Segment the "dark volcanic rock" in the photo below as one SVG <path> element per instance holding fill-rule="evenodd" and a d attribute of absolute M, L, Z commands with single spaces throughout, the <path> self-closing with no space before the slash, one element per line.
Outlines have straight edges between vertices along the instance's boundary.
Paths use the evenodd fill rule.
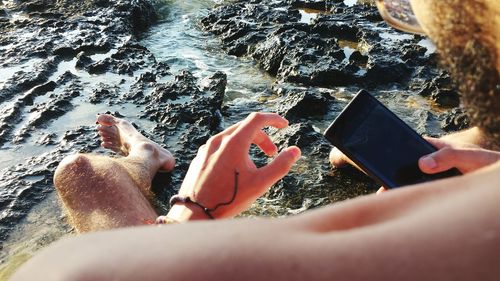
<path fill-rule="evenodd" d="M 143 97 L 146 103 L 143 117 L 153 120 L 156 124 L 153 131 L 155 139 L 169 147 L 174 147 L 173 152 L 177 158 L 176 173 L 172 175 L 171 182 L 173 189 L 163 188 L 161 192 L 156 187 L 158 197 L 164 202 L 168 201 L 169 196 L 173 195 L 179 186 L 188 168 L 191 161 L 195 156 L 199 147 L 203 144 L 214 134 L 222 130 L 220 126 L 222 116 L 221 111 L 227 80 L 226 75 L 220 72 L 215 73 L 204 81 L 200 82 L 188 71 L 182 71 L 173 82 L 156 87 L 154 92 L 149 96 Z"/>
<path fill-rule="evenodd" d="M 319 93 L 313 93 L 305 91 L 306 92 L 294 93 L 288 93 L 289 97 L 285 99 L 285 103 L 281 105 L 278 109 L 278 113 L 283 116 L 289 120 L 293 120 L 326 114 L 328 109 L 328 105 L 327 98 L 323 95 Z"/>
<path fill-rule="evenodd" d="M 286 176 L 271 189 L 265 197 L 274 200 L 278 199 L 287 203 L 288 211 L 280 214 L 297 213 L 312 208 L 324 205 L 330 202 L 328 198 L 346 199 L 352 196 L 352 192 L 359 194 L 365 194 L 378 187 L 375 183 L 361 172 L 348 169 L 348 172 L 337 170 L 332 170 L 328 161 L 328 157 L 331 147 L 322 134 L 318 133 L 311 125 L 306 122 L 292 124 L 288 128 L 273 133 L 273 139 L 277 144 L 279 148 L 283 148 L 293 145 L 300 147 L 305 157 L 298 162 L 296 167 L 297 171 L 292 170 L 290 174 Z M 308 176 L 300 176 L 304 170 L 307 170 Z M 341 186 L 349 186 L 349 190 L 342 190 Z"/>
<path fill-rule="evenodd" d="M 253 57 L 265 71 L 283 81 L 323 87 L 353 85 L 381 85 L 389 83 L 405 83 L 412 79 L 414 72 L 412 65 L 426 65 L 432 57 L 425 55 L 425 48 L 414 44 L 407 44 L 405 39 L 399 39 L 389 28 L 381 32 L 373 32 L 373 22 L 380 21 L 375 7 L 365 5 L 345 6 L 341 3 L 331 3 L 327 1 L 269 1 L 254 3 L 240 0 L 215 9 L 201 20 L 201 25 L 206 29 L 221 37 L 224 46 L 230 54 L 241 56 L 247 55 Z M 316 18 L 310 22 L 302 22 L 299 9 L 318 9 Z M 286 21 L 268 20 L 278 12 L 285 13 L 289 16 Z M 347 51 L 352 53 L 346 58 Z M 378 35 L 383 32 L 383 37 Z"/>
<path fill-rule="evenodd" d="M 168 66 L 157 62 L 149 51 L 136 43 L 137 36 L 157 19 L 153 3 L 148 0 L 84 0 L 80 1 L 64 0 L 29 0 L 4 2 L 0 13 L 0 66 L 9 76 L 0 78 L 0 144 L 15 147 L 19 142 L 22 149 L 34 146 L 45 152 L 24 162 L 16 159 L 17 166 L 8 167 L 2 170 L 0 180 L 0 209 L 3 214 L 0 219 L 0 245 L 11 230 L 25 215 L 49 193 L 53 191 L 52 180 L 54 169 L 63 157 L 77 151 L 88 152 L 96 150 L 99 146 L 93 128 L 81 127 L 75 131 L 69 131 L 59 139 L 56 133 L 44 131 L 55 123 L 55 127 L 61 126 L 60 119 L 87 101 L 117 103 L 123 100 L 115 89 L 121 85 L 96 88 L 95 92 L 80 80 L 87 79 L 80 70 L 126 74 L 127 79 L 135 71 L 144 69 L 159 77 L 168 75 Z"/>
<path fill-rule="evenodd" d="M 442 125 L 443 130 L 448 131 L 446 132 L 453 131 L 459 131 L 467 128 L 470 126 L 470 122 L 468 117 L 465 111 L 461 108 L 456 108 L 445 114 L 445 119 L 443 120 Z"/>
<path fill-rule="evenodd" d="M 300 176 L 289 174 L 272 189 L 268 195 L 272 199 L 289 203 L 290 213 L 297 212 L 343 198 L 366 193 L 369 189 L 378 187 L 363 175 L 351 169 L 330 169 L 327 159 L 330 146 L 311 123 L 323 128 L 337 115 L 348 100 L 361 88 L 367 88 L 375 94 L 401 92 L 405 94 L 401 97 L 393 97 L 401 108 L 412 104 L 417 109 L 405 108 L 402 112 L 409 113 L 417 132 L 437 135 L 442 132 L 440 125 L 444 118 L 441 114 L 418 108 L 422 98 L 418 97 L 419 93 L 428 97 L 426 106 L 432 107 L 436 104 L 446 107 L 458 106 L 459 100 L 453 86 L 446 73 L 437 68 L 437 59 L 431 48 L 423 47 L 431 44 L 418 35 L 404 34 L 394 30 L 385 24 L 374 5 L 360 4 L 349 7 L 341 1 L 303 0 L 277 0 L 253 1 L 238 0 L 227 2 L 213 9 L 199 21 L 202 28 L 220 38 L 221 44 L 228 54 L 253 58 L 260 68 L 275 78 L 268 110 L 278 112 L 290 120 L 290 128 L 277 132 L 270 130 L 280 146 L 297 145 L 302 148 L 306 163 L 299 164 Z M 337 186 L 350 186 L 343 190 Z M 274 210 L 273 206 L 266 206 Z"/>
<path fill-rule="evenodd" d="M 132 75 L 136 71 L 142 68 L 147 64 L 156 63 L 156 59 L 150 51 L 134 42 L 127 42 L 124 46 L 119 47 L 118 51 L 109 57 L 97 62 L 91 63 L 87 66 L 87 69 L 90 74 L 101 74 L 107 72 L 111 72 L 119 74 L 125 74 Z"/>
<path fill-rule="evenodd" d="M 0 174 L 0 187 L 2 191 L 0 195 L 0 209 L 4 211 L 0 221 L 0 241 L 5 241 L 11 230 L 27 213 L 31 207 L 44 199 L 49 193 L 53 192 L 53 173 L 60 160 L 71 151 L 76 150 L 82 152 L 89 152 L 96 149 L 99 145 L 94 139 L 94 128 L 84 127 L 68 132 L 63 139 L 72 141 L 68 144 L 59 144 L 56 148 L 45 154 L 35 157 L 26 160 L 25 164 L 21 164 L 13 167 L 2 170 Z M 73 134 L 73 138 L 69 137 Z"/>
<path fill-rule="evenodd" d="M 85 68 L 87 67 L 94 62 L 89 56 L 85 55 L 85 53 L 83 52 L 81 52 L 76 56 L 77 60 L 75 67 L 78 68 Z"/>
<path fill-rule="evenodd" d="M 449 75 L 450 74 L 442 73 L 433 79 L 429 82 L 425 84 L 419 94 L 425 96 L 429 96 L 433 100 L 439 105 L 447 107 L 456 107 L 460 104 L 459 95 L 457 90 Z"/>

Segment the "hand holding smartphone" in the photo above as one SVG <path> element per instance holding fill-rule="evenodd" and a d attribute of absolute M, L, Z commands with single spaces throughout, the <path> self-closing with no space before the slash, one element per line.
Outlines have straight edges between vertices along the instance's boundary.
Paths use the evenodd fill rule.
<path fill-rule="evenodd" d="M 447 171 L 435 174 L 425 174 L 418 168 L 418 160 L 423 156 L 436 151 L 436 149 L 380 102 L 366 91 L 361 90 L 327 129 L 324 134 L 328 140 L 368 174 L 385 187 L 393 188 L 459 175 L 461 173 L 456 169 L 451 169 Z"/>

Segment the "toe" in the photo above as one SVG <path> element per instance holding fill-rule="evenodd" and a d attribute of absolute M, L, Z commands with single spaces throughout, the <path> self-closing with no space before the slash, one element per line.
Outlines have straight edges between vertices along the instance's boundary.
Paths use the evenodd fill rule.
<path fill-rule="evenodd" d="M 118 130 L 115 126 L 101 125 L 97 125 L 97 129 L 99 134 L 102 136 L 109 136 L 109 137 L 118 135 Z"/>
<path fill-rule="evenodd" d="M 111 142 L 107 142 L 105 141 L 101 143 L 101 145 L 103 148 L 111 150 L 117 152 L 121 152 L 120 148 L 115 144 Z"/>
<path fill-rule="evenodd" d="M 100 114 L 97 118 L 97 122 L 102 125 L 109 126 L 114 125 L 116 124 L 118 120 L 114 116 L 107 114 Z"/>

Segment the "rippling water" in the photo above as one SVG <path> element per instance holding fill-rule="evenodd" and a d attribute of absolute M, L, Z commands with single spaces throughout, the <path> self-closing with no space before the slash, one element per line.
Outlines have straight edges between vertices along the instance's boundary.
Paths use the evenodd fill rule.
<path fill-rule="evenodd" d="M 198 18 L 206 13 L 207 9 L 213 6 L 216 1 L 201 0 L 197 1 L 170 1 L 161 10 L 161 20 L 159 24 L 149 30 L 144 36 L 141 43 L 154 53 L 158 60 L 164 61 L 170 65 L 173 73 L 186 69 L 198 77 L 206 77 L 217 71 L 221 71 L 227 74 L 228 83 L 226 91 L 226 103 L 242 105 L 241 109 L 248 103 L 254 104 L 261 96 L 269 95 L 269 87 L 274 80 L 263 72 L 249 59 L 232 57 L 226 54 L 221 50 L 219 41 L 197 27 Z M 240 119 L 249 112 L 248 111 L 232 112 L 231 119 L 225 121 L 230 123 Z M 264 105 L 251 106 L 252 111 L 262 109 Z"/>

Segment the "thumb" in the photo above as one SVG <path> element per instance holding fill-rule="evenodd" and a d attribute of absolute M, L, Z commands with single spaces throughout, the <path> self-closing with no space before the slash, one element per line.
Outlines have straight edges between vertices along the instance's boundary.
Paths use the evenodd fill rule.
<path fill-rule="evenodd" d="M 446 147 L 433 153 L 420 158 L 418 163 L 421 170 L 425 173 L 431 174 L 445 171 L 451 168 L 458 168 L 463 173 L 471 172 L 480 168 L 494 163 L 500 159 L 498 152 L 489 151 L 481 149 L 459 149 L 448 147 Z"/>
<path fill-rule="evenodd" d="M 259 169 L 259 174 L 257 178 L 256 176 L 256 181 L 258 181 L 258 185 L 263 186 L 269 187 L 285 176 L 300 157 L 301 155 L 301 150 L 295 146 L 291 146 L 281 151 L 278 155 L 272 162 L 265 166 Z"/>

